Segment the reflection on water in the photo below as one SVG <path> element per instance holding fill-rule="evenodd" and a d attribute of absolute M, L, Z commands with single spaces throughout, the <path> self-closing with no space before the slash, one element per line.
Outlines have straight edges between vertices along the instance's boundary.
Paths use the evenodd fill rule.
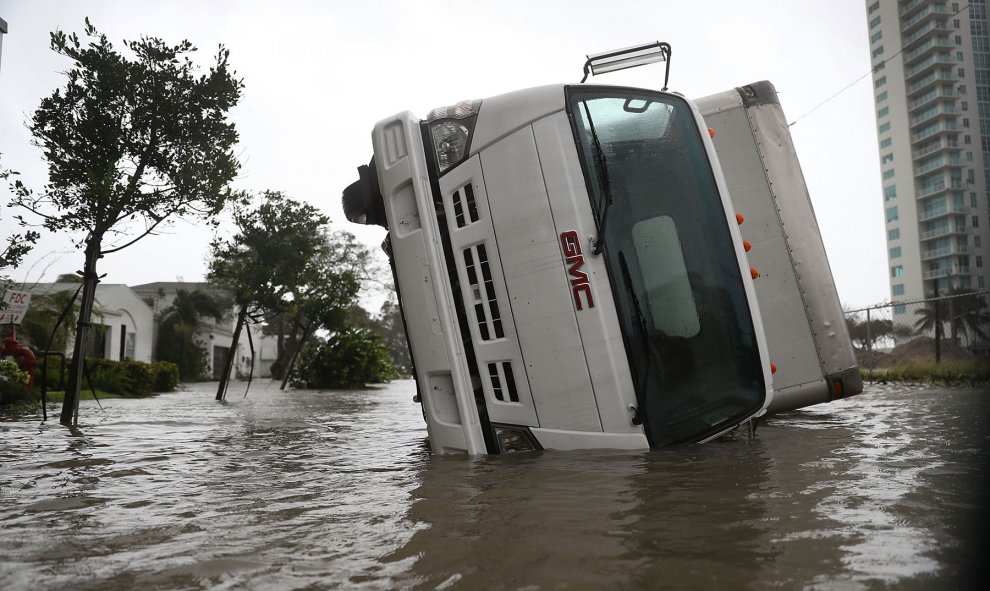
<path fill-rule="evenodd" d="M 982 391 L 873 385 L 856 398 L 771 418 L 752 440 L 742 434 L 732 440 L 647 452 L 549 452 L 474 459 L 430 456 L 412 382 L 398 382 L 384 388 L 360 392 L 278 392 L 272 388 L 253 388 L 248 398 L 215 404 L 209 385 L 151 399 L 105 401 L 105 414 L 92 403 L 81 405 L 82 428 L 76 433 L 32 418 L 0 423 L 0 589 L 255 588 L 259 589 L 390 588 L 454 589 L 737 588 L 966 588 L 985 559 L 988 443 L 990 398 Z"/>

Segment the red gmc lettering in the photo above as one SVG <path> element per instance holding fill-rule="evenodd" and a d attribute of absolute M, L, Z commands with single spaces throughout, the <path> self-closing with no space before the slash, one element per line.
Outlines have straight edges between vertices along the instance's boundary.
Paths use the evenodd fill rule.
<path fill-rule="evenodd" d="M 595 305 L 587 273 L 581 270 L 585 262 L 580 245 L 580 241 L 575 231 L 562 232 L 560 238 L 572 290 L 572 294 L 577 310 L 583 310 L 586 304 L 588 308 L 594 308 Z M 582 293 L 584 297 L 582 302 Z"/>

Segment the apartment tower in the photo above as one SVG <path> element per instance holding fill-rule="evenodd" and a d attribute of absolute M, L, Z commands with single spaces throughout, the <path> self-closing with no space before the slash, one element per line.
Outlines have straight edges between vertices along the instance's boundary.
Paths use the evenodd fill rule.
<path fill-rule="evenodd" d="M 986 183 L 990 176 L 990 44 L 985 0 L 958 3 L 927 0 L 866 0 L 887 239 L 891 296 L 894 301 L 910 301 L 949 293 L 953 289 L 986 290 L 990 284 L 990 210 Z M 915 321 L 908 306 L 895 306 L 893 318 L 896 324 L 911 324 Z"/>

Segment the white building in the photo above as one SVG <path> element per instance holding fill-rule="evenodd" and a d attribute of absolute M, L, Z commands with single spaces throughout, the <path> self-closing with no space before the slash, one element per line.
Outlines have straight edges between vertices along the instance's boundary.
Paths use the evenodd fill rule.
<path fill-rule="evenodd" d="M 990 213 L 987 188 L 990 175 L 990 41 L 985 0 L 956 3 L 933 0 L 866 0 L 886 225 L 891 296 L 894 301 L 910 301 L 949 293 L 954 288 L 985 290 L 990 286 Z M 894 306 L 894 323 L 912 324 L 915 320 L 908 306 Z"/>
<path fill-rule="evenodd" d="M 219 321 L 209 318 L 199 318 L 200 324 L 194 337 L 195 341 L 207 350 L 207 370 L 213 379 L 219 379 L 226 356 L 231 346 L 236 319 L 236 314 L 233 309 Z M 152 342 L 157 343 L 157 323 L 160 315 L 172 305 L 179 290 L 192 291 L 201 290 L 222 298 L 227 295 L 207 283 L 201 282 L 156 282 L 134 286 L 130 288 L 153 310 L 155 328 Z M 235 362 L 235 368 L 238 374 L 246 375 L 250 367 L 251 353 L 248 341 L 247 330 L 251 330 L 251 340 L 254 346 L 255 358 L 253 376 L 257 377 L 270 376 L 270 365 L 276 360 L 277 352 L 274 339 L 262 336 L 260 327 L 250 326 L 244 329 L 240 337 Z"/>
<path fill-rule="evenodd" d="M 86 356 L 117 360 L 127 359 L 148 362 L 152 361 L 153 326 L 154 322 L 152 309 L 126 285 L 118 284 L 98 284 L 96 288 L 90 335 L 86 349 Z M 32 297 L 64 291 L 72 293 L 78 289 L 79 284 L 71 283 L 34 284 L 26 289 L 32 293 Z M 73 344 L 69 343 L 66 353 L 71 354 Z"/>

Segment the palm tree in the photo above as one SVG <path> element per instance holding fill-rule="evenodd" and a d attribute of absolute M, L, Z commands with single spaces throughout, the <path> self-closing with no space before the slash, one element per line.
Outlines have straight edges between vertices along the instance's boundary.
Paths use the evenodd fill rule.
<path fill-rule="evenodd" d="M 159 360 L 172 361 L 178 365 L 181 380 L 194 379 L 202 377 L 206 364 L 206 351 L 203 345 L 196 342 L 194 338 L 203 318 L 211 318 L 216 321 L 222 320 L 228 313 L 229 306 L 222 299 L 204 290 L 196 289 L 191 291 L 178 289 L 171 304 L 159 314 L 158 355 Z"/>
<path fill-rule="evenodd" d="M 952 288 L 948 298 L 927 302 L 923 308 L 916 310 L 915 314 L 919 316 L 915 324 L 915 329 L 924 332 L 938 331 L 937 337 L 942 338 L 944 334 L 944 325 L 948 324 L 951 341 L 958 343 L 960 335 L 965 335 L 967 345 L 971 344 L 975 337 L 987 339 L 990 328 L 990 314 L 986 297 L 968 289 Z"/>

